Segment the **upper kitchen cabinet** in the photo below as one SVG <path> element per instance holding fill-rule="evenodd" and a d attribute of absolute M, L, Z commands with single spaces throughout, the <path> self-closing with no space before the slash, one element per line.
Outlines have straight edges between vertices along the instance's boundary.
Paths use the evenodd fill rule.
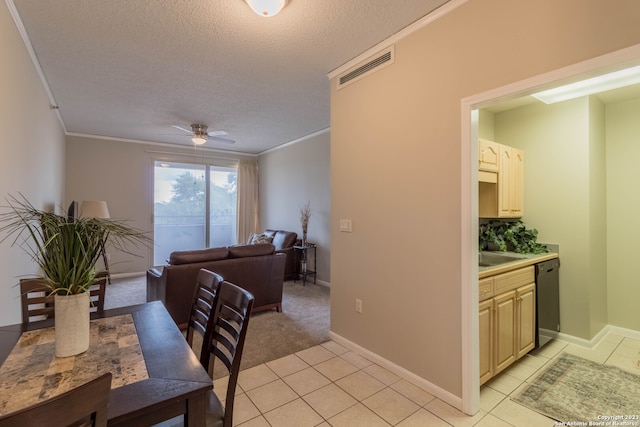
<path fill-rule="evenodd" d="M 498 217 L 503 218 L 518 218 L 523 216 L 524 171 L 523 170 L 524 163 L 523 152 L 517 149 L 503 145 L 499 145 L 500 153 L 498 179 Z"/>
<path fill-rule="evenodd" d="M 500 154 L 499 150 L 500 144 L 495 142 L 483 139 L 479 139 L 479 146 L 478 150 L 479 160 L 479 171 L 498 172 L 499 170 L 499 158 Z"/>
<path fill-rule="evenodd" d="M 479 217 L 484 218 L 519 218 L 523 216 L 524 194 L 524 156 L 523 151 L 512 147 L 485 140 L 479 139 Z M 492 172 L 495 167 L 498 172 Z M 497 153 L 494 158 L 493 152 Z"/>

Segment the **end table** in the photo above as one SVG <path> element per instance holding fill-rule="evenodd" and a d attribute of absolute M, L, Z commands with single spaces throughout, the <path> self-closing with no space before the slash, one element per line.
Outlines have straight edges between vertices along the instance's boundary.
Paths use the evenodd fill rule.
<path fill-rule="evenodd" d="M 295 244 L 294 249 L 299 255 L 297 278 L 302 280 L 304 286 L 306 284 L 307 280 L 313 277 L 313 283 L 316 284 L 316 244 L 312 243 L 308 243 L 304 246 Z"/>

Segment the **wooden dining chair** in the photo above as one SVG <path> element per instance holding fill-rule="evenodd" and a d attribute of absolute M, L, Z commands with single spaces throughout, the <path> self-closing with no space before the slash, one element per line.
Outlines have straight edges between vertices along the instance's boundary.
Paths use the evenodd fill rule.
<path fill-rule="evenodd" d="M 199 333 L 201 340 L 198 346 L 200 350 L 197 354 L 200 358 L 202 351 L 202 343 L 209 341 L 207 333 L 208 333 L 207 327 L 211 312 L 214 306 L 217 289 L 223 278 L 218 274 L 206 269 L 200 269 L 198 273 L 196 286 L 188 324 L 186 332 L 186 338 L 189 346 L 193 348 L 194 344 L 194 333 Z"/>
<path fill-rule="evenodd" d="M 112 377 L 112 373 L 107 373 L 97 378 L 69 391 L 49 399 L 27 407 L 18 411 L 0 416 L 0 427 L 46 426 L 51 427 L 84 426 L 105 427 L 107 423 L 107 409 Z"/>
<path fill-rule="evenodd" d="M 43 320 L 54 317 L 54 297 L 48 285 L 44 279 L 36 278 L 30 279 L 20 279 L 20 285 L 22 312 L 22 320 L 23 324 L 27 324 L 33 321 Z"/>
<path fill-rule="evenodd" d="M 23 324 L 27 324 L 36 321 L 44 320 L 48 318 L 53 318 L 55 314 L 55 299 L 47 282 L 41 278 L 20 279 L 20 287 L 22 310 L 22 320 Z M 107 278 L 106 273 L 102 272 L 96 275 L 96 281 L 90 288 L 90 311 L 95 312 L 103 312 L 104 308 Z"/>
<path fill-rule="evenodd" d="M 232 427 L 232 419 L 235 393 L 240 367 L 240 363 L 251 311 L 254 301 L 253 295 L 247 291 L 227 281 L 222 281 L 218 287 L 214 307 L 209 320 L 208 327 L 210 331 L 206 345 L 203 349 L 200 360 L 203 366 L 213 378 L 213 371 L 216 358 L 222 363 L 229 376 L 224 407 L 214 391 L 210 391 L 207 412 L 207 426 Z"/>
<path fill-rule="evenodd" d="M 106 271 L 102 271 L 97 273 L 95 278 L 95 282 L 90 288 L 90 302 L 91 300 L 90 311 L 102 313 L 104 310 L 106 291 L 107 282 L 110 274 Z"/>

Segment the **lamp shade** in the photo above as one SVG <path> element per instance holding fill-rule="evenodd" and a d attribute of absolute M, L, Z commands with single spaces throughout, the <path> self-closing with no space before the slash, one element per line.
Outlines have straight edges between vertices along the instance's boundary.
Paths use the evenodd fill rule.
<path fill-rule="evenodd" d="M 80 217 L 89 218 L 101 218 L 105 219 L 110 218 L 108 207 L 106 201 L 96 201 L 86 200 L 82 202 L 80 213 Z"/>
<path fill-rule="evenodd" d="M 246 0 L 246 1 L 254 12 L 259 15 L 265 17 L 270 17 L 275 15 L 280 12 L 282 8 L 286 5 L 286 0 Z"/>

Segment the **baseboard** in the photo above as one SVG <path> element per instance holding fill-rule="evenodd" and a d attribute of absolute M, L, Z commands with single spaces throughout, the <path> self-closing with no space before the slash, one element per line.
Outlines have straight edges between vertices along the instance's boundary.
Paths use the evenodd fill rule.
<path fill-rule="evenodd" d="M 132 272 L 128 273 L 123 273 L 111 274 L 111 278 L 115 279 L 126 278 L 136 277 L 143 276 L 147 273 L 145 272 Z M 328 282 L 321 280 L 317 280 L 315 284 L 325 286 L 330 288 L 330 282 Z M 299 279 L 298 282 L 300 282 Z"/>
<path fill-rule="evenodd" d="M 307 284 L 315 285 L 319 285 L 324 286 L 330 288 L 330 282 L 328 282 L 321 280 L 316 280 L 316 283 L 311 282 L 307 281 Z M 284 282 L 290 282 L 298 284 L 301 284 L 302 282 L 301 280 L 298 279 L 294 280 L 289 280 Z"/>
<path fill-rule="evenodd" d="M 135 277 L 143 276 L 147 273 L 145 272 L 134 272 L 130 273 L 123 273 L 111 274 L 111 278 L 114 279 L 128 278 Z"/>
<path fill-rule="evenodd" d="M 580 346 L 590 349 L 592 349 L 598 345 L 607 335 L 611 333 L 623 336 L 623 337 L 628 338 L 636 339 L 640 340 L 640 331 L 633 330 L 611 325 L 605 325 L 592 339 L 588 340 L 563 333 L 558 333 L 558 339 Z"/>
<path fill-rule="evenodd" d="M 431 394 L 450 405 L 462 411 L 462 399 L 428 381 L 384 358 L 379 355 L 368 350 L 339 335 L 331 330 L 329 333 L 331 339 L 358 354 L 386 369 Z"/>

